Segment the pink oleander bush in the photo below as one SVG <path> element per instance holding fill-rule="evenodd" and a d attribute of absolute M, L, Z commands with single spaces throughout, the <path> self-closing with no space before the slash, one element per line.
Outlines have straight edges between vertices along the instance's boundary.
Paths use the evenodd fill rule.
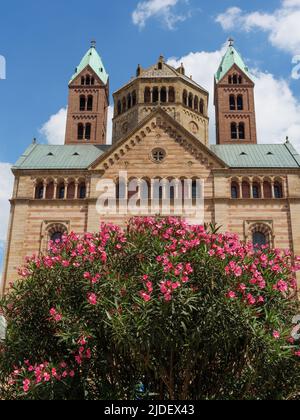
<path fill-rule="evenodd" d="M 265 247 L 255 250 L 251 244 L 243 244 L 232 234 L 220 234 L 212 226 L 207 230 L 201 226 L 190 226 L 176 218 L 134 218 L 125 232 L 113 225 L 102 225 L 99 233 L 80 236 L 72 233 L 56 243 L 50 243 L 47 255 L 30 258 L 20 272 L 21 280 L 12 285 L 10 291 L 0 302 L 0 310 L 8 322 L 7 338 L 0 348 L 0 397 L 8 399 L 137 399 L 137 384 L 143 384 L 143 395 L 138 398 L 158 399 L 297 399 L 300 392 L 300 343 L 292 339 L 293 319 L 300 311 L 296 293 L 295 273 L 299 270 L 299 258 L 293 258 L 289 251 L 272 250 Z"/>

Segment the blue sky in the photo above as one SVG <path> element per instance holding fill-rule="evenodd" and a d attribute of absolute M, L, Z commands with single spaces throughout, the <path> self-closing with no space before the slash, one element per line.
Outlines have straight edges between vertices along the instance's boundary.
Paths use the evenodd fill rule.
<path fill-rule="evenodd" d="M 259 137 L 261 142 L 281 142 L 288 133 L 294 140 L 296 146 L 300 145 L 300 82 L 295 73 L 292 78 L 292 59 L 300 61 L 300 0 L 252 0 L 248 2 L 241 0 L 216 0 L 208 2 L 203 0 L 113 0 L 109 2 L 102 0 L 91 0 L 87 2 L 76 0 L 11 0 L 2 2 L 0 20 L 0 55 L 5 57 L 7 64 L 7 79 L 0 82 L 0 214 L 7 219 L 7 199 L 10 193 L 9 163 L 14 163 L 35 136 L 41 142 L 54 141 L 61 142 L 65 113 L 56 114 L 67 106 L 67 82 L 93 38 L 97 40 L 97 48 L 110 75 L 111 93 L 126 82 L 135 72 L 138 63 L 145 67 L 154 63 L 161 53 L 168 59 L 174 57 L 173 63 L 183 61 L 196 80 L 211 91 L 214 72 L 222 55 L 222 48 L 227 38 L 231 35 L 236 39 L 236 45 L 257 77 L 257 100 Z M 0 234 L 0 242 L 5 238 L 5 227 Z M 213 125 L 213 110 L 211 106 L 210 110 Z"/>

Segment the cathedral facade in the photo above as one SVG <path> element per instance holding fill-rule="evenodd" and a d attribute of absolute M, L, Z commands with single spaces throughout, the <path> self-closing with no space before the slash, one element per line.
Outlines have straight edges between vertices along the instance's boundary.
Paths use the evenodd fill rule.
<path fill-rule="evenodd" d="M 185 67 L 173 68 L 161 56 L 154 65 L 146 69 L 138 66 L 136 76 L 114 94 L 114 111 L 112 145 L 106 145 L 107 125 L 107 113 L 109 105 L 109 78 L 94 43 L 83 58 L 69 84 L 69 98 L 65 144 L 61 146 L 32 143 L 12 168 L 15 178 L 3 275 L 3 292 L 17 277 L 17 270 L 24 262 L 26 256 L 46 252 L 49 240 L 59 240 L 63 234 L 73 231 L 80 234 L 97 231 L 101 222 L 111 222 L 124 226 L 132 215 L 116 211 L 109 207 L 105 214 L 99 213 L 99 182 L 109 179 L 116 187 L 114 196 L 117 209 L 133 197 L 138 197 L 136 215 L 149 215 L 152 201 L 166 199 L 168 189 L 170 201 L 169 214 L 185 217 L 185 214 L 179 214 L 173 201 L 179 197 L 179 191 L 187 190 L 195 207 L 199 191 L 195 186 L 195 180 L 201 180 L 203 200 L 202 204 L 203 222 L 219 224 L 222 230 L 236 232 L 242 240 L 284 249 L 288 248 L 300 256 L 300 156 L 289 141 L 279 144 L 257 144 L 255 104 L 255 84 L 241 56 L 231 41 L 215 76 L 216 145 L 209 142 L 208 91 L 185 74 Z M 136 180 L 133 192 L 119 176 L 125 173 L 127 181 Z M 154 188 L 155 181 L 159 181 L 158 194 Z M 189 216 L 188 220 L 193 223 L 193 217 Z M 159 207 L 154 214 L 161 213 Z"/>

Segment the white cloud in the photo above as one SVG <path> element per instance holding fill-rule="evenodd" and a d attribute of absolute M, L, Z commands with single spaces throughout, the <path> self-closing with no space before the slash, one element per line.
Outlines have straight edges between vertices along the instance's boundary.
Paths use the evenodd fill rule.
<path fill-rule="evenodd" d="M 273 46 L 293 54 L 300 54 L 300 0 L 283 0 L 280 7 L 272 13 L 265 13 L 256 11 L 249 13 L 245 12 L 241 9 L 236 7 L 232 7 L 228 9 L 223 13 L 216 17 L 216 21 L 221 24 L 224 30 L 238 30 L 248 32 L 254 30 L 263 30 L 269 34 L 269 40 Z"/>
<path fill-rule="evenodd" d="M 56 114 L 51 116 L 48 121 L 44 124 L 40 131 L 44 135 L 47 140 L 49 144 L 60 145 L 64 144 L 65 138 L 66 124 L 67 112 L 67 108 L 61 108 Z"/>
<path fill-rule="evenodd" d="M 256 69 L 252 69 L 251 71 L 255 78 L 256 85 L 255 90 L 258 139 L 259 143 L 282 143 L 287 135 L 300 152 L 300 102 L 294 95 L 288 83 L 282 79 L 278 79 L 273 75 L 269 73 L 264 73 Z M 213 104 L 214 88 L 213 76 L 219 65 L 224 52 L 224 46 L 221 50 L 213 52 L 203 52 L 191 53 L 179 59 L 170 59 L 169 63 L 175 67 L 179 67 L 180 63 L 183 62 L 188 75 L 193 75 L 193 79 L 201 85 L 209 90 L 210 96 L 209 112 L 210 120 L 210 138 L 212 143 L 215 142 L 215 112 Z"/>
<path fill-rule="evenodd" d="M 139 2 L 136 8 L 132 14 L 133 23 L 141 28 L 145 27 L 147 20 L 153 17 L 162 19 L 167 28 L 171 30 L 175 27 L 176 23 L 186 20 L 191 14 L 179 14 L 174 11 L 175 6 L 182 2 L 188 3 L 188 0 L 147 0 L 145 1 Z"/>
<path fill-rule="evenodd" d="M 9 200 L 12 196 L 13 184 L 13 175 L 11 171 L 11 164 L 7 163 L 0 163 L 0 212 L 1 216 L 0 233 L 0 241 L 6 241 L 7 229 L 8 222 L 9 218 L 10 206 Z"/>

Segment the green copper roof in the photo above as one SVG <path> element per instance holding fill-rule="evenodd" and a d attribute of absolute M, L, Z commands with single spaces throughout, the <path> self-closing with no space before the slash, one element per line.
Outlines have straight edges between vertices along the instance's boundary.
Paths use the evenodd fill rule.
<path fill-rule="evenodd" d="M 50 169 L 86 169 L 112 146 L 104 145 L 99 146 L 91 145 L 64 145 L 60 146 L 48 145 L 40 145 L 34 144 L 29 146 L 22 156 L 19 159 L 14 166 L 13 169 L 35 170 Z"/>
<path fill-rule="evenodd" d="M 94 45 L 93 44 L 81 61 L 79 65 L 76 69 L 75 73 L 72 77 L 70 82 L 71 82 L 89 65 L 98 76 L 105 85 L 107 84 L 109 76 L 108 75 L 105 69 L 101 58 L 96 49 Z"/>
<path fill-rule="evenodd" d="M 249 70 L 240 54 L 238 52 L 231 44 L 228 48 L 226 53 L 223 58 L 219 68 L 215 76 L 217 82 L 221 81 L 223 78 L 232 67 L 235 63 L 252 81 L 252 78 L 249 72 Z"/>
<path fill-rule="evenodd" d="M 270 144 L 248 145 L 211 145 L 211 150 L 231 168 L 300 168 L 300 155 L 289 142 L 284 144 Z"/>

